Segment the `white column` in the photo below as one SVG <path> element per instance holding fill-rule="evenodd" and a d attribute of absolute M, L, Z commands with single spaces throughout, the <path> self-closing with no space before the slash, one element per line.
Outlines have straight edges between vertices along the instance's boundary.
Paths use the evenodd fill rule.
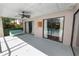
<path fill-rule="evenodd" d="M 2 37 L 4 35 L 3 30 L 2 18 L 0 16 L 0 37 Z"/>
<path fill-rule="evenodd" d="M 60 19 L 60 27 L 59 36 L 59 40 L 62 41 L 62 37 L 64 29 L 63 31 L 63 21 L 64 21 L 63 17 L 61 18 Z"/>
<path fill-rule="evenodd" d="M 47 28 L 47 20 L 44 20 L 44 37 L 47 38 L 47 31 L 48 33 Z"/>
<path fill-rule="evenodd" d="M 27 21 L 26 26 L 26 32 L 29 33 L 29 23 Z"/>
<path fill-rule="evenodd" d="M 3 29 L 2 18 L 0 16 L 0 37 L 3 37 L 4 34 Z M 0 53 L 2 53 L 1 41 L 0 39 Z"/>
<path fill-rule="evenodd" d="M 23 21 L 23 31 L 25 34 L 25 21 Z"/>

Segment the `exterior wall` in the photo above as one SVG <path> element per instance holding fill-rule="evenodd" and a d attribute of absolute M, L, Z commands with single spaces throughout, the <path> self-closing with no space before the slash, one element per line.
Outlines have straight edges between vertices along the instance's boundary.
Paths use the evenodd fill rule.
<path fill-rule="evenodd" d="M 79 23 L 79 17 L 77 15 L 75 21 L 76 24 L 75 25 L 73 37 L 73 46 L 76 47 L 77 47 L 77 45 L 79 42 L 77 42 L 77 39 L 79 39 L 78 37 L 79 29 L 78 31 Z M 73 12 L 75 13 L 79 8 L 79 4 L 78 3 L 76 7 L 75 7 Z"/>
<path fill-rule="evenodd" d="M 73 11 L 71 10 L 67 10 L 65 11 L 53 13 L 46 15 L 42 15 L 39 17 L 37 17 L 29 20 L 34 21 L 34 25 L 33 28 L 34 28 L 33 32 L 35 36 L 40 37 L 42 38 L 43 36 L 43 27 L 38 27 L 37 24 L 38 21 L 42 21 L 43 23 L 43 19 L 50 18 L 58 17 L 65 16 L 64 29 L 63 43 L 63 44 L 68 45 L 70 45 L 71 41 L 72 28 L 73 20 Z M 27 19 L 27 21 L 28 21 L 28 20 Z"/>
<path fill-rule="evenodd" d="M 42 19 L 51 18 L 58 17 L 65 16 L 64 28 L 64 32 L 63 43 L 67 45 L 70 45 L 71 39 L 72 29 L 73 17 L 73 12 L 69 10 L 70 11 L 65 11 L 52 14 L 45 16 L 41 18 L 39 18 L 36 20 L 36 22 L 39 21 L 38 19 Z M 44 28 L 38 28 L 36 24 L 35 23 L 36 28 L 35 26 L 35 35 L 39 37 L 42 37 L 42 29 Z"/>
<path fill-rule="evenodd" d="M 3 35 L 3 30 L 2 19 L 0 17 L 0 37 L 4 36 Z"/>
<path fill-rule="evenodd" d="M 35 35 L 35 36 L 40 37 L 42 38 L 43 36 L 43 20 L 42 19 L 38 19 L 34 21 L 34 31 L 33 31 Z M 42 27 L 40 27 L 38 26 L 38 22 L 42 22 Z"/>

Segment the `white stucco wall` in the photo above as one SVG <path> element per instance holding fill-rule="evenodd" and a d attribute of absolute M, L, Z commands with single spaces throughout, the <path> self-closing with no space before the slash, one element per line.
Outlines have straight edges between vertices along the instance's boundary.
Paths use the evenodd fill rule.
<path fill-rule="evenodd" d="M 42 27 L 38 27 L 38 23 L 40 20 L 43 24 L 43 20 L 41 19 L 37 19 L 39 20 L 35 20 L 34 23 L 34 28 L 33 33 L 34 31 L 35 36 L 40 37 L 42 38 L 43 36 L 43 25 L 42 23 Z"/>

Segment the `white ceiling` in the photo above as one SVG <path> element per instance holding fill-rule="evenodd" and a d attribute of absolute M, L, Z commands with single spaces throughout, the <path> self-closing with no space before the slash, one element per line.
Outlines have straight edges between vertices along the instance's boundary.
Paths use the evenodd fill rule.
<path fill-rule="evenodd" d="M 19 14 L 21 10 L 30 11 L 31 13 L 31 17 L 33 17 L 43 15 L 49 13 L 53 12 L 51 13 L 56 12 L 57 12 L 69 9 L 71 9 L 76 5 L 72 3 L 73 4 L 69 3 L 0 3 L 0 16 L 10 17 L 14 17 Z"/>

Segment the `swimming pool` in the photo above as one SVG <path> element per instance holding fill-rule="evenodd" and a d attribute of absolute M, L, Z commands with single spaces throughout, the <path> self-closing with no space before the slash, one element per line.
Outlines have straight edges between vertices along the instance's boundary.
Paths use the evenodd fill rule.
<path fill-rule="evenodd" d="M 9 33 L 10 36 L 14 36 L 17 35 L 25 33 L 21 30 L 10 30 Z"/>

